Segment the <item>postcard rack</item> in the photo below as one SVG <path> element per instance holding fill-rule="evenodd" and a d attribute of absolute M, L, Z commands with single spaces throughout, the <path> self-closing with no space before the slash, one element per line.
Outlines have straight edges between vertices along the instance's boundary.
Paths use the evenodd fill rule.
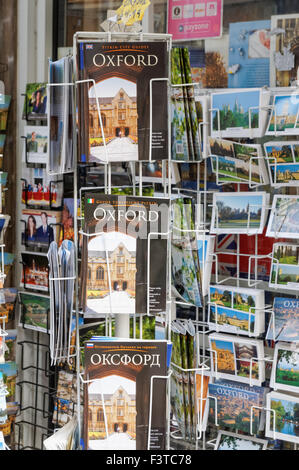
<path fill-rule="evenodd" d="M 210 123 L 205 120 L 199 124 L 199 134 L 202 145 L 202 161 L 180 161 L 171 159 L 171 110 L 169 98 L 168 140 L 168 160 L 163 164 L 162 181 L 164 196 L 171 198 L 178 195 L 196 197 L 197 210 L 196 227 L 190 231 L 208 237 L 211 218 L 208 211 L 212 208 L 217 213 L 217 207 L 210 202 L 213 191 L 208 188 L 208 131 Z M 202 307 L 197 307 L 190 303 L 174 297 L 171 290 L 171 236 L 176 227 L 170 226 L 168 231 L 162 233 L 148 234 L 147 252 L 149 256 L 151 237 L 155 235 L 165 236 L 168 240 L 168 267 L 167 310 L 164 314 L 170 340 L 170 327 L 173 313 L 180 304 L 186 308 L 195 307 L 195 317 L 193 321 L 196 333 L 196 367 L 192 369 L 184 369 L 172 362 L 168 375 L 162 377 L 158 376 L 152 378 L 150 393 L 148 448 L 150 444 L 153 389 L 157 380 L 167 380 L 168 400 L 167 409 L 168 427 L 167 438 L 168 446 L 184 444 L 179 429 L 174 427 L 170 417 L 170 395 L 169 391 L 171 376 L 177 368 L 183 373 L 202 374 L 208 373 L 217 378 L 217 357 L 213 369 L 210 351 L 206 344 L 209 333 L 217 331 L 217 305 L 216 309 L 216 328 L 210 328 L 206 316 L 211 303 L 203 297 Z M 254 253 L 241 253 L 240 233 L 233 235 L 236 245 L 235 253 L 218 247 L 213 255 L 214 273 L 212 277 L 214 284 L 224 286 L 229 282 L 238 287 L 259 287 L 271 292 L 284 291 L 281 287 L 271 288 L 263 281 L 259 279 L 258 262 L 263 258 L 275 261 L 271 254 L 259 255 L 259 235 L 250 231 L 251 214 L 248 209 L 247 220 L 247 229 L 242 233 L 254 240 Z M 114 187 L 112 183 L 112 165 L 109 161 L 99 100 L 95 90 L 97 110 L 104 147 L 105 161 L 98 164 L 81 162 L 75 165 L 73 173 L 74 219 L 74 242 L 78 254 L 80 237 L 101 236 L 103 232 L 90 234 L 83 231 L 81 212 L 78 214 L 76 209 L 81 202 L 83 191 L 103 189 L 106 194 L 111 194 Z M 170 51 L 172 44 L 170 35 L 155 35 L 139 33 L 91 33 L 79 32 L 74 35 L 73 59 L 76 66 L 78 42 L 138 40 L 161 40 L 166 41 Z M 45 418 L 53 414 L 53 398 L 55 394 L 55 385 L 53 381 L 57 380 L 57 373 L 46 368 L 42 369 L 37 358 L 35 366 L 24 368 L 22 359 L 22 370 L 31 369 L 45 373 L 51 384 L 44 393 L 44 403 L 49 402 L 49 408 L 41 407 L 37 401 L 32 409 L 36 409 L 33 423 L 23 420 L 16 425 L 29 424 L 35 428 L 32 448 L 37 448 L 37 430 L 39 426 L 37 414 L 41 413 Z M 81 384 L 91 383 L 81 372 L 81 351 L 79 333 L 79 321 L 82 313 L 79 307 L 79 287 L 78 283 L 80 259 L 78 255 L 76 267 L 75 297 L 76 333 L 77 410 L 79 429 L 81 434 Z M 196 190 L 172 187 L 172 164 L 192 163 L 197 165 L 197 173 Z M 191 86 L 198 87 L 197 83 L 188 83 L 177 85 L 172 84 L 169 77 L 151 79 L 149 93 L 150 109 L 149 154 L 148 162 L 152 161 L 153 114 L 152 109 L 153 82 L 167 82 L 168 97 L 175 86 L 186 87 Z M 196 439 L 185 444 L 204 449 L 214 441 L 206 442 L 206 434 L 202 412 L 196 413 Z M 143 175 L 143 161 L 133 162 L 133 195 L 142 194 L 144 186 Z M 103 167 L 104 186 L 88 186 L 88 176 L 85 169 L 98 166 Z M 252 178 L 251 164 L 264 157 L 250 157 L 249 179 L 245 181 L 235 181 L 239 193 L 244 185 L 248 185 L 251 190 L 264 185 L 265 181 L 255 182 Z M 221 256 L 230 256 L 234 258 L 234 273 L 229 276 L 220 273 Z M 251 316 L 264 313 L 273 316 L 271 305 L 267 304 L 264 309 L 253 309 L 249 311 L 249 325 Z M 105 315 L 106 336 L 112 336 L 112 310 L 110 304 L 110 312 Z M 210 396 L 205 397 L 202 388 L 197 398 L 199 411 L 202 407 L 202 403 L 214 399 L 217 410 L 217 398 Z M 56 84 L 47 84 L 51 86 L 74 86 L 76 90 L 78 86 L 93 80 L 80 80 L 75 76 L 74 83 Z M 150 261 L 147 267 L 147 315 L 149 315 L 150 283 Z M 220 180 L 218 157 L 216 158 L 216 185 L 220 187 L 230 184 Z M 208 108 L 208 116 L 216 111 L 219 137 L 223 136 L 220 129 L 220 109 Z M 44 436 L 49 436 L 53 431 L 53 423 L 49 421 L 48 427 L 40 428 Z M 250 362 L 249 385 L 252 386 L 253 365 L 260 358 L 251 358 Z M 248 272 L 245 277 L 241 269 L 242 257 L 248 260 Z M 81 170 L 85 171 L 84 179 L 86 183 L 86 187 L 80 187 L 78 178 Z M 251 114 L 256 107 L 252 107 L 249 112 L 249 137 L 254 138 L 251 123 Z M 199 95 L 208 97 L 212 90 L 196 89 Z M 108 273 L 110 294 L 112 290 L 109 264 L 106 252 L 106 261 Z M 253 430 L 253 415 L 255 407 L 251 407 L 250 434 Z M 258 108 L 262 111 L 273 111 L 273 106 L 267 105 Z M 104 396 L 102 397 L 105 420 L 105 429 L 107 434 L 107 425 Z M 133 333 L 136 338 L 136 315 L 133 315 Z M 139 180 L 136 184 L 135 175 L 136 165 L 139 165 Z M 262 411 L 275 414 L 275 410 L 263 407 Z M 271 363 L 273 358 L 266 356 L 261 361 Z M 204 180 L 201 186 L 200 171 L 203 167 Z M 39 335 L 35 344 L 38 348 L 46 346 L 40 344 Z M 27 204 L 27 181 L 23 180 L 25 184 L 25 200 Z M 21 389 L 29 381 L 22 381 L 18 384 Z M 32 383 L 38 395 L 37 380 Z M 129 323 L 130 315 L 126 315 L 125 323 Z M 21 410 L 26 411 L 28 407 L 21 404 Z M 115 319 L 116 326 L 120 321 L 116 314 Z M 248 337 L 255 336 L 248 329 Z M 77 135 L 75 131 L 73 137 L 77 143 Z M 219 428 L 216 413 L 215 424 Z M 218 228 L 218 219 L 216 215 L 216 228 Z M 26 342 L 20 346 L 23 351 Z M 262 208 L 268 210 L 272 208 L 268 206 Z M 168 166 L 168 176 L 166 170 L 166 162 Z M 245 336 L 239 335 L 240 341 Z M 295 92 L 298 88 L 288 90 Z M 271 90 L 265 88 L 265 93 Z M 74 162 L 78 161 L 77 154 Z M 273 92 L 280 91 L 273 88 Z M 275 330 L 273 317 L 273 330 Z M 275 136 L 277 131 L 275 124 Z M 254 267 L 252 272 L 252 262 Z"/>

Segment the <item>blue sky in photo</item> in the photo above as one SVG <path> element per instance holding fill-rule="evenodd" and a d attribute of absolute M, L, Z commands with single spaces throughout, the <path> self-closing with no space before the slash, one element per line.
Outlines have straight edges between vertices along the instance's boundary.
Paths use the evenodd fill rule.
<path fill-rule="evenodd" d="M 96 85 L 96 91 L 98 98 L 110 97 L 114 97 L 122 87 L 126 93 L 127 93 L 129 97 L 137 97 L 137 87 L 136 83 L 134 83 L 125 79 L 120 78 L 116 77 L 112 77 L 99 82 Z M 94 87 L 95 86 L 91 86 L 89 93 L 89 98 L 95 98 Z"/>
<path fill-rule="evenodd" d="M 233 209 L 238 209 L 242 210 L 244 209 L 246 210 L 248 204 L 250 204 L 250 209 L 253 211 L 257 211 L 262 207 L 263 203 L 263 197 L 261 196 L 242 196 L 239 194 L 234 195 L 236 196 L 225 196 L 223 193 L 216 198 L 216 202 L 221 201 L 227 206 L 231 207 Z"/>
<path fill-rule="evenodd" d="M 248 91 L 246 92 L 241 92 L 237 93 L 235 92 L 212 95 L 212 108 L 217 108 L 221 110 L 225 105 L 229 105 L 231 110 L 234 108 L 236 100 L 237 100 L 239 106 L 241 105 L 246 113 L 250 107 L 260 106 L 259 98 L 260 98 L 260 91 Z M 258 109 L 251 110 L 253 113 L 258 112 Z"/>
<path fill-rule="evenodd" d="M 0 109 L 6 109 L 8 108 L 10 104 L 11 96 L 7 95 L 0 94 Z"/>
<path fill-rule="evenodd" d="M 225 314 L 229 317 L 231 318 L 236 316 L 239 320 L 248 320 L 249 316 L 249 314 L 247 313 L 231 309 L 229 309 L 218 306 L 217 311 L 218 314 L 220 315 Z M 212 305 L 211 304 L 211 309 L 213 312 L 216 311 L 216 307 Z M 254 316 L 252 319 L 253 322 L 254 318 Z"/>
<path fill-rule="evenodd" d="M 278 145 L 280 146 L 266 146 L 267 153 L 268 151 L 269 153 L 273 151 L 274 150 L 280 151 L 282 149 L 282 145 Z M 285 145 L 283 146 L 291 148 L 291 145 Z"/>
<path fill-rule="evenodd" d="M 212 342 L 215 343 L 217 348 L 220 349 L 227 350 L 233 352 L 234 352 L 234 346 L 232 342 L 223 341 L 219 340 L 216 340 L 212 339 Z"/>
<path fill-rule="evenodd" d="M 277 165 L 277 172 L 279 171 L 283 171 L 283 172 L 287 170 L 292 171 L 290 172 L 295 172 L 299 171 L 299 163 L 297 164 L 281 164 Z M 275 165 L 273 165 L 273 172 L 274 171 Z"/>
<path fill-rule="evenodd" d="M 290 95 L 286 96 L 277 96 L 275 97 L 275 101 L 276 115 L 279 116 L 285 114 L 286 110 L 288 115 L 297 115 L 299 107 L 299 95 Z"/>
<path fill-rule="evenodd" d="M 288 274 L 299 275 L 299 265 L 295 265 L 279 264 L 279 270 L 281 270 L 283 275 Z M 276 264 L 274 264 L 273 267 L 275 266 L 276 268 Z"/>
<path fill-rule="evenodd" d="M 272 398 L 271 401 L 277 403 L 277 402 L 281 402 L 282 406 L 284 407 L 285 411 L 291 413 L 292 415 L 294 408 L 295 402 L 293 402 L 285 400 L 278 398 Z"/>
<path fill-rule="evenodd" d="M 290 370 L 293 369 L 297 371 L 299 370 L 299 354 L 295 352 L 293 352 L 289 362 L 288 363 L 284 357 L 283 357 L 279 359 L 278 364 L 277 363 L 278 368 L 282 368 L 286 370 Z"/>
<path fill-rule="evenodd" d="M 222 293 L 223 295 L 224 291 L 228 291 L 230 294 L 230 296 L 232 296 L 232 292 L 227 290 L 226 288 L 214 287 L 210 287 L 210 294 L 214 294 L 217 290 L 218 293 Z"/>

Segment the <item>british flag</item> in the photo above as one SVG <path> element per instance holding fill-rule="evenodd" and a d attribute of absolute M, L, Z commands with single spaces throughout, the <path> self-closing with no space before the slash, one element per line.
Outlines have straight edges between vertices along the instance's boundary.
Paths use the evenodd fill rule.
<path fill-rule="evenodd" d="M 237 268 L 236 265 L 236 256 L 230 254 L 236 252 L 237 248 L 237 238 L 235 234 L 219 234 L 216 240 L 216 252 L 222 252 L 218 256 L 218 274 L 220 275 L 232 277 L 236 275 Z"/>

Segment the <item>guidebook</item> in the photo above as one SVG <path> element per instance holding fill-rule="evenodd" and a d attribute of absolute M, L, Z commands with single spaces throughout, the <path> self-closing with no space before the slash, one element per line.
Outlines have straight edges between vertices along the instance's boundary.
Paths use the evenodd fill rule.
<path fill-rule="evenodd" d="M 160 261 L 166 259 L 168 242 L 167 237 L 169 221 L 169 200 L 165 198 L 154 198 L 127 196 L 108 195 L 92 192 L 86 192 L 84 205 L 85 231 L 88 235 L 83 237 L 82 275 L 82 301 L 85 314 L 85 318 L 98 318 L 108 313 L 114 314 L 129 313 L 148 313 L 155 314 L 166 310 L 166 283 L 167 263 Z"/>
<path fill-rule="evenodd" d="M 166 42 L 126 42 L 118 43 L 92 42 L 88 43 L 83 42 L 79 45 L 78 64 L 80 80 L 90 80 L 88 84 L 80 85 L 79 94 L 80 158 L 82 162 L 90 161 L 101 162 L 148 160 L 160 160 L 168 158 L 168 125 L 167 82 L 163 80 L 150 82 L 154 79 L 168 78 L 168 54 Z M 151 140 L 152 155 L 149 155 L 150 141 L 150 131 L 152 131 Z M 150 88 L 152 88 L 152 104 L 150 100 Z M 154 119 L 150 122 L 151 111 Z"/>
<path fill-rule="evenodd" d="M 144 450 L 148 448 L 154 450 L 165 449 L 166 441 L 166 405 L 167 341 L 137 341 L 117 339 L 108 341 L 104 339 L 85 342 L 85 378 L 89 381 L 85 387 L 84 425 L 85 449 L 100 450 Z M 153 376 L 158 376 L 155 380 Z"/>

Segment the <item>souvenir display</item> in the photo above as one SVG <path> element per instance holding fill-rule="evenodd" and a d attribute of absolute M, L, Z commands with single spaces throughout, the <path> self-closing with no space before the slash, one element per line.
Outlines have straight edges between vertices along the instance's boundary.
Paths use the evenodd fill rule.
<path fill-rule="evenodd" d="M 139 458 L 118 456 L 117 451 L 141 451 L 195 450 L 253 450 L 292 449 L 299 441 L 299 207 L 299 150 L 298 37 L 299 14 L 279 3 L 279 16 L 268 16 L 278 8 L 273 0 L 264 9 L 245 0 L 241 7 L 233 2 L 182 0 L 180 6 L 169 2 L 124 2 L 109 11 L 103 2 L 83 8 L 77 0 L 76 8 L 52 9 L 59 22 L 59 41 L 54 27 L 53 48 L 46 73 L 41 53 L 48 41 L 41 37 L 43 28 L 32 27 L 32 15 L 38 25 L 44 9 L 33 6 L 19 34 L 23 54 L 36 31 L 32 57 L 14 59 L 1 58 L 0 108 L 0 448 L 113 451 L 106 463 L 125 464 Z M 11 64 L 17 62 L 25 74 L 19 76 L 24 104 L 5 80 L 17 83 L 9 71 Z M 163 33 L 168 22 L 177 28 L 174 36 Z M 40 83 L 22 83 L 23 77 L 29 76 Z M 174 43 L 180 36 L 184 43 Z"/>

